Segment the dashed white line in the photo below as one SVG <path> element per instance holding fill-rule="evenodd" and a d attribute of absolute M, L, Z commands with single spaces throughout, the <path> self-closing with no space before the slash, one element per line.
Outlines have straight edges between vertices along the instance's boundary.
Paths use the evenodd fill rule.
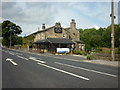
<path fill-rule="evenodd" d="M 80 69 L 93 72 L 106 75 L 114 77 L 118 77 L 115 75 L 107 73 L 94 70 L 84 68 L 71 65 L 67 64 L 60 63 L 58 62 L 53 62 L 60 65 L 62 65 L 67 66 Z"/>
<path fill-rule="evenodd" d="M 38 60 L 34 57 L 30 57 L 28 58 L 34 61 L 42 63 L 47 63 L 44 61 Z"/>
<path fill-rule="evenodd" d="M 27 58 L 17 55 L 17 56 L 22 59 L 29 60 Z"/>
<path fill-rule="evenodd" d="M 44 66 L 51 69 L 61 72 L 62 72 L 69 75 L 79 78 L 89 81 L 87 80 L 91 80 L 90 79 L 82 76 L 80 76 L 76 74 L 66 71 L 65 71 L 61 69 L 60 69 L 50 66 L 40 63 L 38 63 L 39 65 Z"/>
<path fill-rule="evenodd" d="M 63 58 L 54 56 L 55 57 L 51 56 L 45 55 L 40 54 L 36 54 L 39 55 L 49 57 L 60 59 L 64 60 L 62 59 L 72 61 L 80 62 L 80 60 L 74 59 Z"/>
<path fill-rule="evenodd" d="M 14 55 L 13 53 L 9 52 L 9 54 Z"/>
<path fill-rule="evenodd" d="M 20 53 L 15 53 L 18 55 L 23 55 Z"/>

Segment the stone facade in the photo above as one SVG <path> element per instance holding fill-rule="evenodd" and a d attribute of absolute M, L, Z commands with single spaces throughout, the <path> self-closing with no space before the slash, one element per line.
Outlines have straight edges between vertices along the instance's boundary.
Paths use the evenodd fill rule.
<path fill-rule="evenodd" d="M 66 28 L 61 27 L 61 24 L 59 22 L 54 25 L 54 26 L 47 28 L 46 29 L 45 24 L 42 25 L 42 29 L 41 31 L 39 27 L 38 30 L 38 31 L 30 35 L 34 35 L 35 39 L 34 37 L 34 42 L 36 42 L 36 41 L 45 39 L 50 38 L 66 38 L 71 40 L 74 42 L 74 46 L 73 44 L 72 47 L 73 48 L 77 50 L 84 50 L 85 44 L 81 41 L 80 40 L 80 34 L 78 30 L 77 28 L 76 30 L 76 23 L 74 19 L 73 18 L 70 24 L 70 27 Z"/>
<path fill-rule="evenodd" d="M 49 27 L 51 28 L 45 28 L 47 29 L 43 28 L 42 29 L 41 31 L 39 28 L 37 33 L 36 33 L 34 41 L 40 40 L 48 38 L 66 38 L 70 39 L 74 41 L 79 41 L 80 39 L 80 34 L 78 30 L 76 28 L 76 24 L 74 20 L 72 20 L 70 27 L 71 28 L 62 28 L 60 23 L 56 23 L 55 26 Z M 61 27 L 62 29 L 62 33 L 55 33 L 54 28 L 56 27 Z M 45 25 L 44 23 L 43 25 Z"/>

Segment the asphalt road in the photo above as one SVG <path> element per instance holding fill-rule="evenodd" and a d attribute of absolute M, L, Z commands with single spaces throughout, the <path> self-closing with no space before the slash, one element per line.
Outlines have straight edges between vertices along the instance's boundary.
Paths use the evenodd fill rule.
<path fill-rule="evenodd" d="M 35 54 L 24 52 L 6 49 L 2 49 L 2 88 L 118 88 L 118 68 L 116 67 L 106 66 L 102 65 L 94 64 L 83 62 L 77 62 L 73 60 L 73 59 L 77 59 L 75 57 L 71 56 L 72 59 L 69 58 L 67 60 L 67 55 L 66 57 L 53 55 L 41 54 Z M 79 60 L 83 60 L 84 58 L 80 57 Z"/>

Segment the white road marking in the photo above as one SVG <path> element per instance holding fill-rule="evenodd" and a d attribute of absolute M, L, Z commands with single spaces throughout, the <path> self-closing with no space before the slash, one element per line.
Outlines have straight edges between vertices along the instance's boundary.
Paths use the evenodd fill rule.
<path fill-rule="evenodd" d="M 20 53 L 15 53 L 18 55 L 23 55 Z"/>
<path fill-rule="evenodd" d="M 22 59 L 29 60 L 27 58 L 17 55 L 17 56 Z"/>
<path fill-rule="evenodd" d="M 53 56 L 55 57 L 49 55 L 37 54 L 38 55 L 49 57 L 60 59 L 68 60 L 71 61 L 75 61 L 80 62 L 80 60 L 72 59 L 65 58 L 57 57 Z M 23 52 L 25 51 L 21 51 L 12 49 L 13 51 L 17 51 L 25 53 Z M 28 53 L 36 55 L 36 53 L 28 52 L 26 53 Z"/>
<path fill-rule="evenodd" d="M 80 69 L 93 72 L 106 75 L 114 77 L 118 77 L 115 75 L 107 73 L 94 70 L 84 68 L 71 65 L 67 64 L 60 63 L 58 62 L 54 62 L 54 63 L 67 66 Z"/>
<path fill-rule="evenodd" d="M 42 63 L 47 63 L 44 61 L 38 60 L 34 57 L 30 57 L 28 58 L 34 61 Z"/>
<path fill-rule="evenodd" d="M 19 65 L 13 61 L 12 60 L 14 59 L 7 58 L 6 61 L 10 61 L 13 65 Z"/>
<path fill-rule="evenodd" d="M 72 61 L 80 62 L 80 60 L 74 59 L 63 58 L 54 56 L 43 55 L 41 54 L 36 54 L 39 55 L 49 57 L 60 59 L 64 60 L 62 59 Z"/>
<path fill-rule="evenodd" d="M 40 63 L 38 63 L 38 64 L 46 67 L 54 70 L 68 74 L 72 76 L 86 80 L 90 80 L 91 79 L 81 76 L 80 76 L 76 74 L 66 71 L 65 71 L 61 69 L 60 69 L 50 66 Z"/>
<path fill-rule="evenodd" d="M 9 52 L 9 54 L 14 55 L 13 53 Z"/>

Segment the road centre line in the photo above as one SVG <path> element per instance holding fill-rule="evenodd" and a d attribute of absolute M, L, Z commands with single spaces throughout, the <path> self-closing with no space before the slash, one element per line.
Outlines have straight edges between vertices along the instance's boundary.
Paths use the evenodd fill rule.
<path fill-rule="evenodd" d="M 47 63 L 44 61 L 38 60 L 34 57 L 30 57 L 28 58 L 34 61 L 42 63 Z"/>
<path fill-rule="evenodd" d="M 51 66 L 40 63 L 38 63 L 39 65 L 44 66 L 46 67 L 57 71 L 62 72 L 69 75 L 82 79 L 87 80 L 87 81 L 91 79 L 81 76 L 80 76 L 76 74 L 66 71 L 65 71 L 61 69 L 56 68 Z"/>
<path fill-rule="evenodd" d="M 12 55 L 14 55 L 12 52 L 4 50 L 1 51 L 5 51 L 3 52 L 8 53 Z"/>
<path fill-rule="evenodd" d="M 9 52 L 9 54 L 14 55 L 13 53 Z"/>
<path fill-rule="evenodd" d="M 18 55 L 23 55 L 20 53 L 15 53 Z"/>
<path fill-rule="evenodd" d="M 107 73 L 94 70 L 84 68 L 71 65 L 67 64 L 60 63 L 58 62 L 53 62 L 60 65 L 62 65 L 67 66 L 75 68 L 84 70 L 93 72 L 106 75 L 114 77 L 118 77 L 115 75 Z"/>
<path fill-rule="evenodd" d="M 18 55 L 17 56 L 22 59 L 28 60 L 30 60 L 26 58 Z"/>
<path fill-rule="evenodd" d="M 46 55 L 38 54 L 36 55 L 39 55 L 49 57 L 60 59 L 63 59 L 71 61 L 75 61 L 80 62 L 80 60 L 72 59 L 65 58 L 57 57 L 53 56 L 55 57 Z"/>
<path fill-rule="evenodd" d="M 50 57 L 59 59 L 63 59 L 71 61 L 75 61 L 80 62 L 80 60 L 72 59 L 65 58 L 57 57 L 53 56 L 55 57 L 48 55 L 38 54 L 36 53 L 28 52 L 26 53 L 37 55 L 35 54 L 42 56 Z M 24 51 L 21 51 L 13 49 L 14 51 L 23 52 L 24 54 Z"/>

